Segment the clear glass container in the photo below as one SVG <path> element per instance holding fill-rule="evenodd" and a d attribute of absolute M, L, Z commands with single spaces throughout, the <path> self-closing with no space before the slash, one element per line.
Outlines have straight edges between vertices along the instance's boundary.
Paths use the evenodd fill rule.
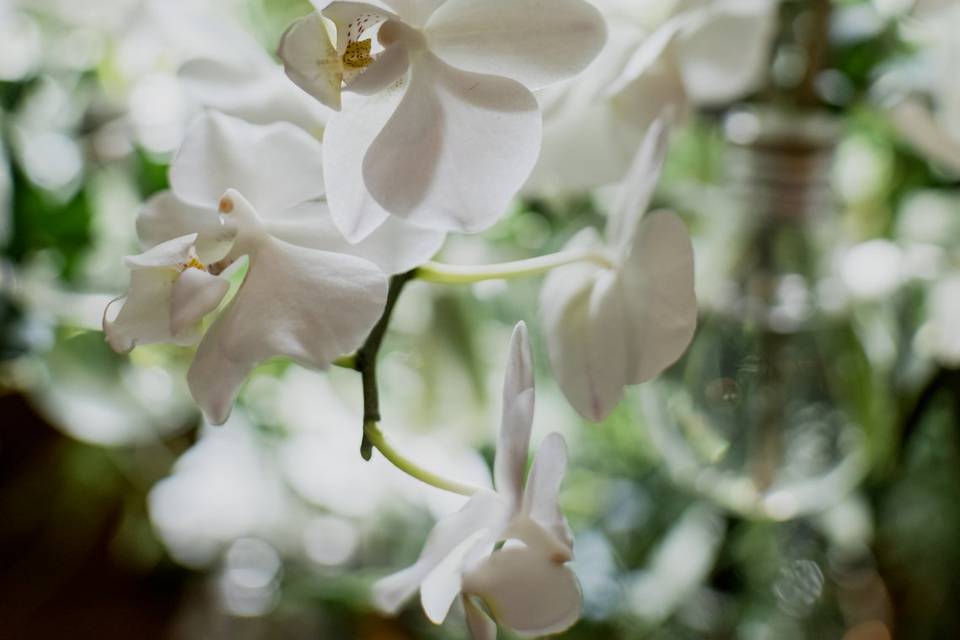
<path fill-rule="evenodd" d="M 818 286 L 822 229 L 837 229 L 830 186 L 834 149 L 840 134 L 837 121 L 826 115 L 739 111 L 727 116 L 726 190 L 738 213 L 739 227 L 723 249 L 726 265 L 718 294 L 701 306 L 700 326 L 685 357 L 658 380 L 641 388 L 640 397 L 650 436 L 674 479 L 724 506 L 748 516 L 781 520 L 826 508 L 846 496 L 864 476 L 868 460 L 855 388 L 868 364 L 847 318 L 825 312 Z"/>

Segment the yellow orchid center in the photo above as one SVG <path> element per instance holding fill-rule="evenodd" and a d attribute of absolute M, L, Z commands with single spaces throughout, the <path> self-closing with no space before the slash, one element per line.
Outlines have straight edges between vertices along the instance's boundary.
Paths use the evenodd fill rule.
<path fill-rule="evenodd" d="M 184 271 L 191 268 L 198 269 L 202 271 L 206 271 L 207 267 L 196 257 L 191 257 L 189 261 L 182 266 Z"/>
<path fill-rule="evenodd" d="M 372 47 L 372 41 L 368 39 L 366 40 L 348 42 L 344 53 L 342 57 L 343 64 L 347 67 L 355 69 L 360 69 L 365 68 L 374 62 L 374 58 L 370 55 Z"/>

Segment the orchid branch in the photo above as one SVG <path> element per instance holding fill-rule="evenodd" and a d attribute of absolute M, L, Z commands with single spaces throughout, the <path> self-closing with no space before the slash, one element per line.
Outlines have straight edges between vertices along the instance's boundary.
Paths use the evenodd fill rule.
<path fill-rule="evenodd" d="M 480 490 L 478 487 L 450 480 L 424 469 L 401 454 L 388 442 L 376 422 L 365 422 L 364 427 L 365 440 L 396 467 L 411 476 L 423 482 L 436 488 L 466 496 L 470 496 Z"/>
<path fill-rule="evenodd" d="M 411 271 L 391 277 L 386 304 L 382 316 L 374 327 L 363 345 L 352 358 L 354 368 L 361 374 L 363 389 L 363 402 L 364 406 L 363 425 L 374 424 L 380 422 L 379 395 L 377 376 L 377 364 L 378 356 L 396 304 L 404 287 L 414 276 L 415 271 Z M 372 454 L 372 444 L 365 431 L 361 447 L 361 456 L 368 461 Z"/>
<path fill-rule="evenodd" d="M 401 454 L 388 443 L 379 427 L 380 416 L 377 365 L 378 356 L 396 304 L 406 284 L 415 277 L 415 270 L 391 278 L 386 304 L 382 315 L 363 345 L 355 354 L 338 359 L 334 364 L 344 367 L 354 369 L 361 374 L 364 406 L 363 421 L 363 438 L 361 446 L 361 455 L 366 460 L 370 460 L 375 447 L 383 456 L 400 470 L 425 483 L 440 489 L 468 496 L 476 492 L 478 488 L 447 479 L 424 469 Z"/>
<path fill-rule="evenodd" d="M 528 259 L 491 265 L 453 265 L 434 262 L 428 262 L 414 272 L 416 278 L 428 282 L 443 284 L 469 284 L 491 280 L 512 279 L 542 275 L 556 268 L 578 263 L 589 262 L 604 268 L 613 267 L 612 259 L 604 253 L 595 249 L 572 249 Z"/>

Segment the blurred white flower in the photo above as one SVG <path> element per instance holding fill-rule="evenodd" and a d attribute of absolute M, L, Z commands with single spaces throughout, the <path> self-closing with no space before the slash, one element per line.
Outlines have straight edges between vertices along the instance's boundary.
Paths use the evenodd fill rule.
<path fill-rule="evenodd" d="M 877 87 L 881 94 L 894 94 L 890 102 L 889 113 L 898 132 L 920 152 L 952 173 L 960 176 L 960 83 L 957 79 L 956 69 L 960 61 L 960 42 L 956 37 L 960 24 L 960 7 L 953 3 L 920 3 L 913 15 L 904 21 L 902 32 L 919 51 L 917 59 L 908 68 L 897 68 L 880 78 Z"/>
<path fill-rule="evenodd" d="M 935 283 L 929 295 L 928 310 L 928 321 L 921 329 L 918 338 L 922 348 L 947 367 L 960 367 L 960 273 L 955 272 Z"/>
<path fill-rule="evenodd" d="M 566 444 L 559 434 L 551 434 L 543 440 L 526 481 L 524 481 L 534 409 L 533 363 L 525 326 L 521 322 L 514 331 L 503 389 L 503 415 L 495 462 L 496 491 L 479 490 L 461 510 L 439 521 L 428 538 L 421 555 L 414 565 L 379 581 L 374 588 L 377 606 L 392 614 L 419 589 L 426 616 L 439 625 L 444 620 L 454 600 L 462 594 L 470 631 L 476 639 L 495 639 L 497 629 L 488 614 L 508 628 L 523 635 L 542 635 L 563 632 L 579 618 L 583 600 L 576 577 L 566 564 L 572 557 L 572 537 L 558 504 L 558 494 L 567 461 Z M 505 541 L 504 547 L 495 551 L 496 543 Z"/>
<path fill-rule="evenodd" d="M 849 249 L 843 254 L 840 264 L 840 273 L 842 280 L 850 292 L 857 298 L 864 300 L 885 298 L 895 292 L 902 282 L 904 274 L 904 253 L 895 243 L 882 239 L 876 239 L 861 243 Z"/>
<path fill-rule="evenodd" d="M 543 149 L 539 162 L 527 186 L 527 190 L 574 192 L 620 181 L 635 154 L 648 127 L 666 107 L 673 106 L 681 118 L 694 107 L 724 105 L 757 89 L 769 65 L 769 52 L 775 32 L 777 0 L 703 0 L 643 2 L 632 0 L 597 0 L 597 4 L 607 20 L 609 37 L 606 47 L 587 70 L 576 79 L 538 93 L 545 117 Z"/>
<path fill-rule="evenodd" d="M 598 11 L 582 0 L 426 0 L 386 0 L 364 3 L 312 0 L 319 12 L 293 23 L 281 42 L 280 53 L 291 79 L 323 103 L 343 112 L 332 118 L 326 130 L 324 163 L 331 207 L 336 224 L 350 241 L 361 241 L 392 214 L 421 225 L 446 231 L 477 232 L 494 224 L 534 167 L 541 140 L 541 117 L 532 91 L 568 78 L 585 68 L 603 46 L 604 26 Z"/>
<path fill-rule="evenodd" d="M 607 232 L 606 244 L 593 229 L 586 229 L 569 241 L 568 248 L 595 249 L 603 264 L 583 262 L 554 270 L 547 278 L 542 289 L 540 306 L 551 364 L 560 387 L 574 408 L 585 418 L 598 421 L 606 417 L 621 400 L 625 387 L 652 379 L 681 356 L 692 340 L 697 320 L 697 303 L 694 288 L 694 260 L 691 239 L 682 220 L 670 211 L 645 216 L 662 168 L 669 133 L 662 119 L 652 125 L 625 182 Z"/>
<path fill-rule="evenodd" d="M 315 199 L 323 195 L 318 142 L 300 129 L 285 123 L 262 128 L 213 112 L 198 119 L 170 170 L 171 190 L 152 199 L 140 217 L 138 229 L 148 247 L 188 233 L 199 254 L 223 250 L 225 258 L 212 265 L 196 264 L 198 273 L 218 273 L 244 256 L 248 258 L 248 270 L 236 295 L 203 337 L 187 377 L 191 392 L 211 423 L 221 424 L 227 419 L 239 387 L 256 364 L 273 357 L 288 357 L 308 367 L 325 368 L 334 359 L 359 347 L 381 314 L 386 298 L 386 276 L 373 262 L 327 249 L 329 235 L 311 225 L 312 219 L 322 223 L 325 205 Z M 270 218 L 293 224 L 300 239 L 311 246 L 289 243 L 269 225 Z M 166 321 L 166 309 L 154 309 Z"/>
<path fill-rule="evenodd" d="M 651 561 L 645 569 L 631 576 L 628 597 L 631 612 L 652 623 L 659 623 L 666 619 L 691 598 L 707 577 L 714 565 L 725 534 L 724 520 L 716 508 L 703 503 L 691 505 L 663 538 L 651 555 Z"/>
<path fill-rule="evenodd" d="M 292 504 L 270 451 L 257 437 L 254 429 L 242 414 L 236 413 L 226 429 L 204 429 L 199 441 L 177 461 L 172 474 L 155 485 L 149 494 L 148 505 L 151 519 L 161 539 L 176 560 L 188 566 L 199 567 L 207 565 L 218 558 L 223 550 L 234 541 L 251 536 L 269 540 L 282 539 L 292 512 Z"/>

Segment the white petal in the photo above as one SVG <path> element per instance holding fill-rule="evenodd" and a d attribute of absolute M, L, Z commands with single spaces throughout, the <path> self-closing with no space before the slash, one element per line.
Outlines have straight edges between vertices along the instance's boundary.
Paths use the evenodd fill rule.
<path fill-rule="evenodd" d="M 374 62 L 352 81 L 347 87 L 350 91 L 366 95 L 370 95 L 383 90 L 393 83 L 404 77 L 409 67 L 409 56 L 407 48 L 401 44 L 389 47 L 379 54 Z"/>
<path fill-rule="evenodd" d="M 278 55 L 284 63 L 284 68 L 287 75 L 294 83 L 327 107 L 336 110 L 341 109 L 341 89 L 344 72 L 340 53 L 330 36 L 325 18 L 318 13 L 313 13 L 294 22 L 283 35 L 278 50 Z"/>
<path fill-rule="evenodd" d="M 132 272 L 129 290 L 116 317 L 111 319 L 105 314 L 103 328 L 108 343 L 117 353 L 126 353 L 132 350 L 135 346 L 156 343 L 170 343 L 185 346 L 192 344 L 197 338 L 196 334 L 174 336 L 171 330 L 169 311 L 170 300 L 173 284 L 178 272 L 172 270 L 156 268 L 154 269 L 139 269 Z"/>
<path fill-rule="evenodd" d="M 215 112 L 206 112 L 194 122 L 170 170 L 171 188 L 177 197 L 194 206 L 216 208 L 221 195 L 230 188 L 240 191 L 256 210 L 263 212 L 278 211 L 322 196 L 324 192 L 321 143 L 302 130 L 288 123 L 278 123 L 267 126 L 252 125 L 241 120 Z"/>
<path fill-rule="evenodd" d="M 526 192 L 571 194 L 585 191 L 620 180 L 642 138 L 644 123 L 633 122 L 634 114 L 630 114 L 631 121 L 624 121 L 608 101 L 598 97 L 591 105 L 581 110 L 562 114 L 545 122 L 543 146 L 539 161 L 525 189 Z"/>
<path fill-rule="evenodd" d="M 606 39 L 606 25 L 600 13 L 591 4 L 580 0 L 448 0 L 431 17 L 425 29 L 429 46 L 442 59 L 454 66 L 467 71 L 511 78 L 533 90 L 571 77 L 585 69 L 601 50 Z"/>
<path fill-rule="evenodd" d="M 776 32 L 777 3 L 770 0 L 730 0 L 711 4 L 699 26 L 684 31 L 677 43 L 677 56 L 688 93 L 696 103 L 706 105 L 726 104 L 756 89 L 761 83 L 769 68 L 772 42 Z"/>
<path fill-rule="evenodd" d="M 410 86 L 396 111 L 367 150 L 363 163 L 363 178 L 369 191 L 385 210 L 422 226 L 448 231 L 477 232 L 487 228 L 497 221 L 531 172 L 538 154 L 541 136 L 541 123 L 536 100 L 526 88 L 512 80 L 463 72 L 450 67 L 428 52 L 422 52 L 411 64 Z"/>
<path fill-rule="evenodd" d="M 675 54 L 676 41 L 680 34 L 683 27 L 691 21 L 688 14 L 682 14 L 667 21 L 661 25 L 628 57 L 616 79 L 610 82 L 607 91 L 608 95 L 615 95 L 642 76 L 650 73 L 659 68 L 664 68 L 670 71 L 672 75 L 679 77 L 680 73 Z"/>
<path fill-rule="evenodd" d="M 490 532 L 489 537 L 496 539 L 505 524 L 508 513 L 507 506 L 501 497 L 492 491 L 482 490 L 473 496 L 461 510 L 440 520 L 433 528 L 416 563 L 377 582 L 374 586 L 374 600 L 378 608 L 387 613 L 395 613 L 419 588 L 428 575 L 451 553 L 466 540 L 482 529 Z"/>
<path fill-rule="evenodd" d="M 576 577 L 569 568 L 528 547 L 503 548 L 494 554 L 474 571 L 464 577 L 464 592 L 478 596 L 484 600 L 497 622 L 522 635 L 537 636 L 559 633 L 569 628 L 579 619 L 582 608 L 582 595 Z"/>
<path fill-rule="evenodd" d="M 438 7 L 443 4 L 446 0 L 381 0 L 382 3 L 393 10 L 407 24 L 414 27 L 422 27 Z"/>
<path fill-rule="evenodd" d="M 534 410 L 535 391 L 532 355 L 526 325 L 521 322 L 516 325 L 511 340 L 502 395 L 502 418 L 495 459 L 495 484 L 497 491 L 511 500 L 513 504 L 519 507 L 522 496 Z"/>
<path fill-rule="evenodd" d="M 191 252 L 198 238 L 198 233 L 189 233 L 163 242 L 137 255 L 125 257 L 124 261 L 125 265 L 132 269 L 161 268 L 173 268 L 188 263 L 191 257 Z"/>
<path fill-rule="evenodd" d="M 675 214 L 662 212 L 648 216 L 641 224 L 635 235 L 632 252 L 621 273 L 624 300 L 627 308 L 630 364 L 626 379 L 629 384 L 638 384 L 651 379 L 679 359 L 690 343 L 695 331 L 697 319 L 697 306 L 694 285 L 694 259 L 690 236 L 683 221 Z"/>
<path fill-rule="evenodd" d="M 605 271 L 597 279 L 588 302 L 585 338 L 592 364 L 585 373 L 590 376 L 590 386 L 593 396 L 593 420 L 604 420 L 622 399 L 629 369 L 630 350 L 626 347 L 630 341 L 626 319 L 625 304 L 618 274 L 612 271 Z"/>
<path fill-rule="evenodd" d="M 619 180 L 639 147 L 647 122 L 638 122 L 636 113 L 618 113 L 608 96 L 609 88 L 634 53 L 645 34 L 627 20 L 617 20 L 608 13 L 609 33 L 607 45 L 591 65 L 576 78 L 537 92 L 544 115 L 544 141 L 540 159 L 528 186 L 530 190 L 549 193 L 576 193 Z M 599 5 L 606 13 L 611 7 Z"/>
<path fill-rule="evenodd" d="M 268 236 L 250 258 L 248 273 L 236 296 L 202 341 L 187 377 L 191 391 L 212 424 L 222 424 L 227 418 L 240 384 L 256 364 L 274 357 L 288 357 L 307 367 L 324 368 L 334 359 L 359 347 L 379 318 L 386 298 L 386 277 L 372 263 L 355 257 L 297 247 Z"/>
<path fill-rule="evenodd" d="M 552 531 L 545 528 L 524 513 L 517 513 L 511 520 L 507 528 L 503 533 L 504 547 L 524 546 L 534 549 L 558 563 L 563 563 L 572 559 L 572 536 L 569 540 L 561 538 Z M 480 563 L 476 562 L 469 566 L 475 567 Z M 563 532 L 565 537 L 568 532 Z"/>
<path fill-rule="evenodd" d="M 164 191 L 150 198 L 144 205 L 138 215 L 136 223 L 138 236 L 143 247 L 150 248 L 173 239 L 190 234 L 197 234 L 196 245 L 197 253 L 202 262 L 209 263 L 220 259 L 228 252 L 234 236 L 234 230 L 226 225 L 215 209 L 211 208 L 193 206 L 181 201 L 170 191 Z"/>
<path fill-rule="evenodd" d="M 406 84 L 402 83 L 389 89 L 370 96 L 351 95 L 346 97 L 346 108 L 330 121 L 324 135 L 323 163 L 327 186 L 327 197 L 334 223 L 349 242 L 356 243 L 367 237 L 390 216 L 371 195 L 363 179 L 363 159 L 371 144 L 397 109 L 405 93 Z"/>
<path fill-rule="evenodd" d="M 692 108 L 675 54 L 677 37 L 685 21 L 677 17 L 659 28 L 630 59 L 620 77 L 609 86 L 607 96 L 616 113 L 625 122 L 644 129 L 664 113 L 671 113 L 673 123 L 681 122 Z M 631 154 L 631 158 L 635 157 L 635 149 Z"/>
<path fill-rule="evenodd" d="M 424 264 L 439 251 L 446 237 L 445 233 L 417 227 L 399 218 L 391 217 L 364 240 L 356 244 L 349 244 L 334 224 L 327 205 L 321 201 L 304 204 L 266 219 L 267 228 L 274 236 L 291 243 L 311 248 L 353 255 L 370 260 L 389 275 L 403 273 Z"/>
<path fill-rule="evenodd" d="M 226 278 L 213 275 L 205 271 L 194 268 L 188 268 L 182 272 L 173 285 L 170 308 L 170 326 L 173 334 L 178 335 L 192 327 L 201 321 L 203 317 L 217 308 L 229 289 L 230 283 Z"/>
<path fill-rule="evenodd" d="M 496 624 L 481 608 L 471 596 L 464 596 L 463 601 L 467 625 L 471 635 L 472 640 L 496 640 L 497 634 L 497 628 Z"/>
<path fill-rule="evenodd" d="M 960 176 L 960 140 L 953 138 L 936 120 L 928 107 L 915 98 L 905 100 L 890 108 L 888 112 L 895 127 L 914 149 L 945 168 L 955 175 Z"/>
<path fill-rule="evenodd" d="M 485 530 L 478 530 L 462 542 L 451 552 L 426 576 L 421 585 L 421 603 L 427 618 L 436 624 L 441 624 L 445 620 L 451 606 L 461 591 L 462 581 L 462 572 L 467 556 L 474 552 L 477 546 L 484 547 L 485 554 L 492 551 L 492 544 L 483 540 L 486 534 Z"/>
<path fill-rule="evenodd" d="M 537 452 L 526 483 L 523 500 L 523 510 L 537 523 L 552 533 L 568 547 L 572 546 L 572 536 L 566 521 L 559 507 L 559 491 L 567 466 L 567 446 L 562 436 L 557 433 L 551 433 L 541 443 Z"/>
<path fill-rule="evenodd" d="M 386 3 L 380 2 L 332 2 L 321 14 L 332 23 L 336 32 L 336 48 L 342 54 L 350 41 L 363 40 L 370 30 L 388 19 L 401 20 L 398 16 L 390 10 Z"/>
<path fill-rule="evenodd" d="M 541 313 L 551 364 L 558 383 L 571 405 L 586 419 L 598 421 L 606 417 L 621 398 L 626 367 L 624 350 L 619 343 L 623 338 L 622 322 L 618 324 L 619 316 L 615 313 L 618 296 L 611 293 L 612 285 L 610 273 L 594 265 L 579 264 L 557 269 L 546 278 L 541 294 Z M 598 243 L 595 231 L 588 229 L 575 238 L 568 246 L 588 246 Z"/>
<path fill-rule="evenodd" d="M 651 125 L 621 188 L 608 229 L 608 242 L 614 246 L 623 246 L 632 240 L 632 233 L 639 221 L 648 208 L 661 174 L 669 143 L 669 126 L 667 117 L 661 117 Z"/>
<path fill-rule="evenodd" d="M 109 304 L 104 314 L 103 327 L 107 341 L 114 350 L 120 353 L 128 352 L 138 345 L 165 342 L 183 345 L 190 345 L 197 339 L 195 333 L 184 333 L 175 337 L 170 324 L 170 309 L 173 286 L 180 273 L 182 266 L 189 262 L 196 237 L 196 233 L 165 242 L 138 255 L 125 257 L 125 264 L 132 270 L 128 293 L 115 317 L 109 317 L 114 303 Z"/>
<path fill-rule="evenodd" d="M 189 61 L 180 67 L 178 76 L 190 97 L 202 106 L 234 116 L 253 124 L 265 125 L 283 121 L 289 122 L 312 134 L 318 134 L 332 115 L 331 111 L 291 82 L 281 68 L 268 59 L 269 65 L 248 67 L 213 59 L 202 58 Z"/>

